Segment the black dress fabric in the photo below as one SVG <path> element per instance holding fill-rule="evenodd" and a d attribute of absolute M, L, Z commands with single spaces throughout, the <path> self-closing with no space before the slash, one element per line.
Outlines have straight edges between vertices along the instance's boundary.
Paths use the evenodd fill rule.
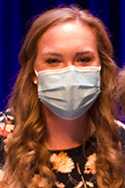
<path fill-rule="evenodd" d="M 71 188 L 75 187 L 76 188 L 85 188 L 92 187 L 96 188 L 97 187 L 96 180 L 96 172 L 95 168 L 96 156 L 96 144 L 95 139 L 91 138 L 87 141 L 85 145 L 84 152 L 83 151 L 83 147 L 82 145 L 78 147 L 66 150 L 60 151 L 50 151 L 51 153 L 50 161 L 52 164 L 52 169 L 53 171 L 56 175 L 57 180 L 56 183 L 56 187 L 60 187 Z"/>

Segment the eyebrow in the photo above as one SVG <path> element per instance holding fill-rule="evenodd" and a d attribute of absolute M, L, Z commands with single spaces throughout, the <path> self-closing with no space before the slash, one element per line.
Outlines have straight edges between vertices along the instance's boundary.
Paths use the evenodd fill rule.
<path fill-rule="evenodd" d="M 94 52 L 89 50 L 85 51 L 81 51 L 76 53 L 75 56 L 75 57 L 88 54 L 94 54 Z"/>
<path fill-rule="evenodd" d="M 74 58 L 78 57 L 82 55 L 90 54 L 94 54 L 93 51 L 89 50 L 85 50 L 87 51 L 80 51 L 75 54 Z M 41 55 L 41 56 L 52 55 L 53 56 L 57 56 L 62 58 L 64 56 L 62 54 L 54 52 L 46 52 L 42 54 Z"/>
<path fill-rule="evenodd" d="M 43 56 L 50 55 L 54 56 L 63 57 L 60 53 L 52 52 L 47 52 L 40 55 Z"/>

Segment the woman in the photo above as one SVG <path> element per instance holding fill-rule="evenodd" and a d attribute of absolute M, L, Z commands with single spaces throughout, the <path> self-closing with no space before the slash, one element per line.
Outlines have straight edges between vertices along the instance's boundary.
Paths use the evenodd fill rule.
<path fill-rule="evenodd" d="M 123 183 L 123 163 L 121 151 L 119 144 L 119 136 L 117 126 L 114 122 L 114 103 L 113 98 L 116 82 L 116 78 L 117 68 L 113 60 L 113 49 L 104 27 L 100 20 L 94 17 L 88 12 L 75 7 L 69 8 L 59 8 L 50 10 L 44 13 L 37 18 L 31 27 L 27 35 L 21 50 L 19 58 L 22 66 L 14 88 L 14 93 L 11 100 L 11 112 L 14 116 L 14 122 L 10 123 L 13 118 L 9 111 L 4 113 L 4 117 L 8 115 L 9 123 L 16 125 L 14 130 L 5 141 L 6 158 L 4 169 L 4 176 L 0 186 L 14 188 L 35 187 L 95 187 L 106 188 L 104 187 L 119 188 Z"/>

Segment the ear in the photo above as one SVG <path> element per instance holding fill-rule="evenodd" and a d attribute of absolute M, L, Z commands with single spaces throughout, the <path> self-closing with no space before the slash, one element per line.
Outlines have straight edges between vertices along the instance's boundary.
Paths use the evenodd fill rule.
<path fill-rule="evenodd" d="M 37 85 L 38 83 L 38 78 L 39 77 L 35 76 L 33 78 L 33 83 Z"/>

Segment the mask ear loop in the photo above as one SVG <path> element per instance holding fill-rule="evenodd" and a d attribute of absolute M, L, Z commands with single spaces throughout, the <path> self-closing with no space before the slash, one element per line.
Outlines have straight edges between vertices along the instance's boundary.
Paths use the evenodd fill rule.
<path fill-rule="evenodd" d="M 33 81 L 35 85 L 36 83 L 37 85 L 38 81 L 35 77 Z M 36 69 L 34 69 L 35 75 L 36 76 L 38 77 L 38 71 L 37 73 Z"/>
<path fill-rule="evenodd" d="M 99 67 L 99 71 L 101 71 L 101 64 Z"/>
<path fill-rule="evenodd" d="M 38 78 L 38 73 L 34 67 L 34 69 L 35 74 Z"/>

